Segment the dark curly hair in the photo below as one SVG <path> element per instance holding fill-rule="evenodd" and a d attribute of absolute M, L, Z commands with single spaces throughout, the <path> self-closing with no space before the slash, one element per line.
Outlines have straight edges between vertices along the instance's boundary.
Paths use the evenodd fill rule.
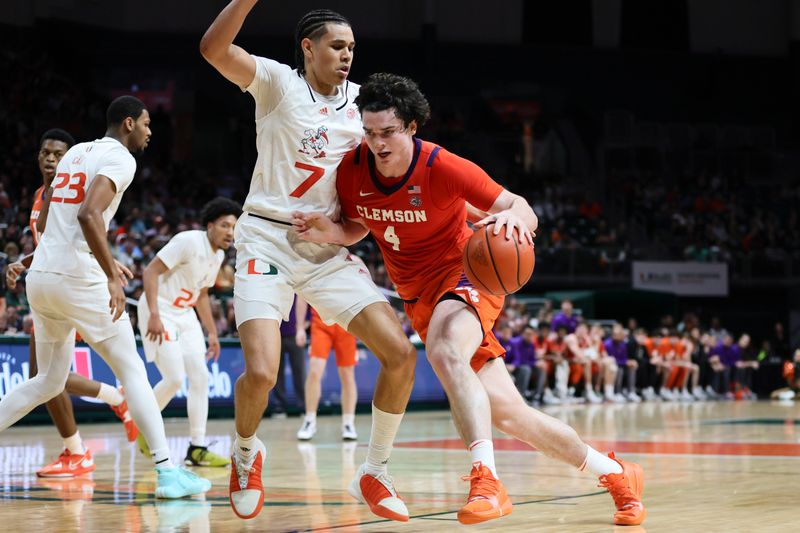
<path fill-rule="evenodd" d="M 393 108 L 397 117 L 401 119 L 406 127 L 414 120 L 421 127 L 430 117 L 430 105 L 416 83 L 409 78 L 389 73 L 376 73 L 369 76 L 366 82 L 361 86 L 359 94 L 355 101 L 362 115 L 365 111 L 378 112 Z"/>
<path fill-rule="evenodd" d="M 240 204 L 230 199 L 222 197 L 217 197 L 204 205 L 199 216 L 204 227 L 224 216 L 233 215 L 238 218 L 242 214 L 242 209 Z"/>
<path fill-rule="evenodd" d="M 71 147 L 75 144 L 75 140 L 69 133 L 62 129 L 57 128 L 53 128 L 45 132 L 42 136 L 40 140 L 40 148 L 44 145 L 45 141 L 49 140 L 53 140 L 60 141 L 64 143 L 69 147 Z"/>
<path fill-rule="evenodd" d="M 316 40 L 326 34 L 327 30 L 326 26 L 328 23 L 345 25 L 351 27 L 350 22 L 342 15 L 334 11 L 326 9 L 317 9 L 307 13 L 301 18 L 296 27 L 295 34 L 295 58 L 297 70 L 301 74 L 305 73 L 304 55 L 301 46 L 302 39 L 308 38 L 312 40 Z"/>

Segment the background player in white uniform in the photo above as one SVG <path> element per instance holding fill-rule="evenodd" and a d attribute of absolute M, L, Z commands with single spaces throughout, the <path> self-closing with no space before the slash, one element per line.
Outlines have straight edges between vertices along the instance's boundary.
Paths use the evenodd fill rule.
<path fill-rule="evenodd" d="M 208 409 L 208 371 L 205 359 L 219 359 L 220 345 L 208 295 L 208 288 L 213 286 L 227 250 L 233 242 L 234 227 L 242 206 L 228 198 L 217 198 L 204 206 L 201 212 L 201 219 L 206 229 L 185 231 L 177 234 L 158 253 L 143 273 L 144 291 L 138 302 L 138 323 L 147 360 L 155 363 L 163 379 L 153 388 L 159 406 L 162 410 L 175 395 L 188 375 L 187 409 L 190 429 L 190 443 L 184 463 L 194 466 L 228 466 L 229 460 L 210 451 L 206 442 L 206 428 Z M 208 350 L 198 317 L 208 333 Z M 140 442 L 140 447 L 146 447 L 146 443 Z"/>
<path fill-rule="evenodd" d="M 161 417 L 141 359 L 138 355 L 132 328 L 125 309 L 125 294 L 106 237 L 110 220 L 114 216 L 124 192 L 133 180 L 137 164 L 130 152 L 143 151 L 150 139 L 149 115 L 142 102 L 132 96 L 122 96 L 113 101 L 108 108 L 106 137 L 94 141 L 75 145 L 64 155 L 57 168 L 56 181 L 48 193 L 49 210 L 47 228 L 35 253 L 28 279 L 27 292 L 35 325 L 39 373 L 6 396 L 0 404 L 0 431 L 11 425 L 36 406 L 50 399 L 63 390 L 72 362 L 76 330 L 105 360 L 126 389 L 130 412 L 146 439 L 154 445 L 153 457 L 158 475 L 156 497 L 175 498 L 208 491 L 210 482 L 172 464 Z"/>
<path fill-rule="evenodd" d="M 258 156 L 244 210 L 236 228 L 237 265 L 234 297 L 236 318 L 245 359 L 245 370 L 235 385 L 236 433 L 230 487 L 230 500 L 235 513 L 244 519 L 256 516 L 263 505 L 264 495 L 261 474 L 266 450 L 255 434 L 267 404 L 268 392 L 274 385 L 280 361 L 280 321 L 287 318 L 295 292 L 310 303 L 326 323 L 335 322 L 362 340 L 378 358 L 382 365 L 373 400 L 373 424 L 367 458 L 350 486 L 350 493 L 382 518 L 408 521 L 408 510 L 395 491 L 385 467 L 413 385 L 417 353 L 404 334 L 395 313 L 364 276 L 358 275 L 358 265 L 346 261 L 346 248 L 301 242 L 290 225 L 292 211 L 324 211 L 334 216 L 338 205 L 335 186 L 335 169 L 346 152 L 356 146 L 362 137 L 361 123 L 354 101 L 358 87 L 347 81 L 355 44 L 350 24 L 342 15 L 326 10 L 312 11 L 300 19 L 295 34 L 296 70 L 269 59 L 252 56 L 232 42 L 256 0 L 232 0 L 211 25 L 200 43 L 201 54 L 226 78 L 254 96 Z"/>
<path fill-rule="evenodd" d="M 76 373 L 70 373 L 64 391 L 56 396 L 45 404 L 48 412 L 63 440 L 63 451 L 55 460 L 36 472 L 38 477 L 72 478 L 95 470 L 95 465 L 90 451 L 83 443 L 74 418 L 72 403 L 69 395 L 94 397 L 106 402 L 124 423 L 129 442 L 135 440 L 138 430 L 129 413 L 121 391 L 107 384 L 88 379 Z M 30 229 L 35 245 L 39 243 L 40 236 L 46 227 L 47 207 L 44 200 L 47 190 L 51 187 L 56 175 L 57 166 L 63 156 L 75 142 L 70 134 L 60 129 L 51 129 L 44 133 L 39 144 L 38 162 L 43 184 L 35 193 L 30 219 Z M 33 253 L 9 265 L 6 274 L 8 286 L 14 289 L 18 278 L 30 265 L 33 258 Z M 29 350 L 30 378 L 37 374 L 35 343 L 35 329 L 30 332 Z"/>

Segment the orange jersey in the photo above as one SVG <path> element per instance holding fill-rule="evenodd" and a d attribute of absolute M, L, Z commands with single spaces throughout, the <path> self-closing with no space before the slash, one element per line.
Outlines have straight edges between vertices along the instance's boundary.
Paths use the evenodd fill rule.
<path fill-rule="evenodd" d="M 414 155 L 410 166 L 404 177 L 391 179 L 381 176 L 376 167 L 374 157 L 365 143 L 345 156 L 338 169 L 337 188 L 343 213 L 347 218 L 363 220 L 380 247 L 389 276 L 403 299 L 412 300 L 420 296 L 427 287 L 462 268 L 462 250 L 473 232 L 466 224 L 466 202 L 487 212 L 504 189 L 475 164 L 459 157 L 434 144 L 414 138 Z"/>
<path fill-rule="evenodd" d="M 675 337 L 662 337 L 656 346 L 656 353 L 662 357 L 665 358 L 669 357 L 672 352 L 676 351 L 677 345 Z"/>
<path fill-rule="evenodd" d="M 35 193 L 29 224 L 32 234 L 34 240 L 34 244 L 38 244 L 40 237 L 36 226 L 40 214 L 44 204 L 46 190 L 43 184 Z"/>

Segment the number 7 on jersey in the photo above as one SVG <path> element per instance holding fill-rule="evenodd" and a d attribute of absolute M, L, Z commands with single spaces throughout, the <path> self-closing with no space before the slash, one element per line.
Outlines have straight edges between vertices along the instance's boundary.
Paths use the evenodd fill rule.
<path fill-rule="evenodd" d="M 300 184 L 295 190 L 290 193 L 291 197 L 299 198 L 303 195 L 318 181 L 324 176 L 324 170 L 323 168 L 298 162 L 295 162 L 294 166 L 302 170 L 310 171 L 311 175 Z"/>

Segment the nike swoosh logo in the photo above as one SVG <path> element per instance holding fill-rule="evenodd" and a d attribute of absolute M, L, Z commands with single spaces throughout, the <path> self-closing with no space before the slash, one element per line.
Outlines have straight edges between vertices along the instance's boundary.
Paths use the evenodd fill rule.
<path fill-rule="evenodd" d="M 362 197 L 368 196 L 374 194 L 374 192 L 372 192 L 364 193 L 363 191 L 359 191 L 359 195 Z"/>

